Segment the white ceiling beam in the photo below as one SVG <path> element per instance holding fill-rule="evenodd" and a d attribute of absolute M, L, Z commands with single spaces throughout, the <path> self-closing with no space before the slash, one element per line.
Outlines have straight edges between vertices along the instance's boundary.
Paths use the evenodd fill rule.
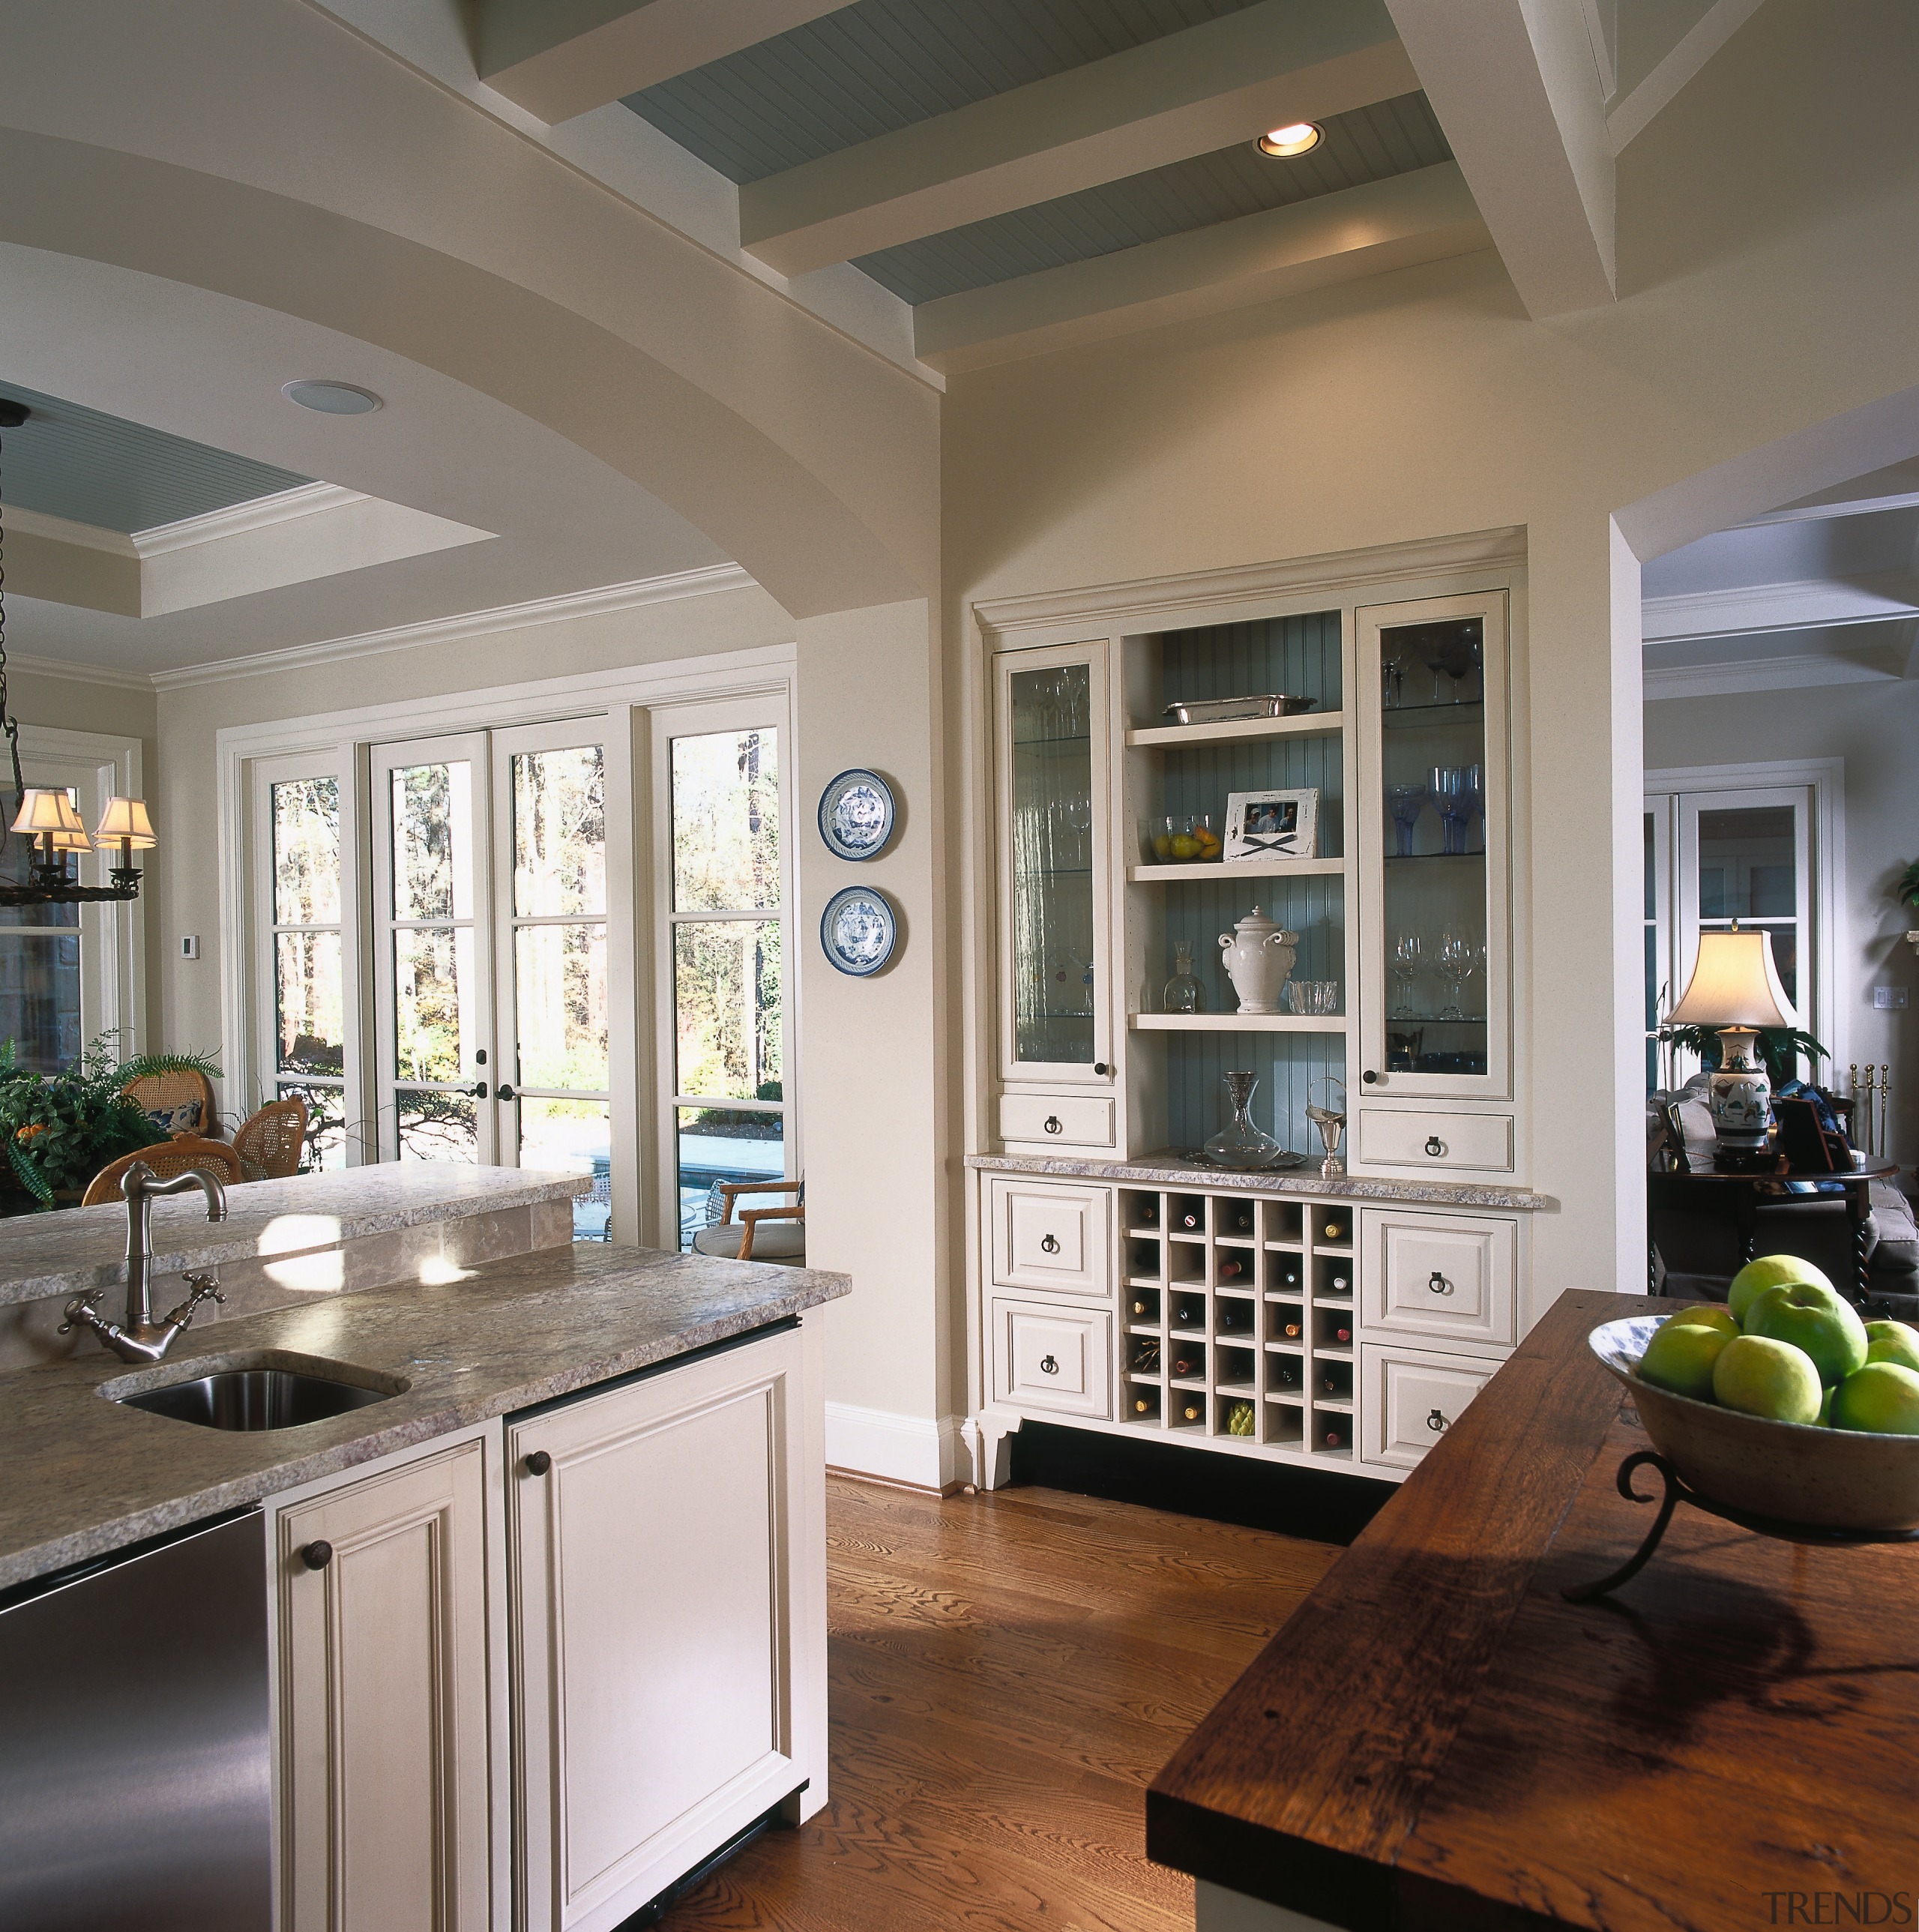
<path fill-rule="evenodd" d="M 1489 248 L 1491 239 L 1456 164 L 1449 163 L 922 304 L 915 311 L 916 353 L 931 366 L 949 374 L 1018 359 L 1196 316 L 1269 302 L 1339 282 Z"/>
<path fill-rule="evenodd" d="M 742 247 L 779 272 L 793 276 L 1229 146 L 1293 121 L 1318 119 L 1415 90 L 1420 85 L 1382 0 L 1263 0 L 1264 3 L 928 119 L 743 187 L 739 197 Z"/>
<path fill-rule="evenodd" d="M 1387 0 L 1399 32 L 1524 305 L 1535 320 L 1609 303 L 1615 298 L 1615 172 L 1597 66 L 1582 14 L 1560 0 Z"/>
<path fill-rule="evenodd" d="M 1903 572 L 1888 572 L 1861 579 L 1760 584 L 1644 599 L 1642 636 L 1648 644 L 1906 620 L 1919 611 L 1919 580 Z"/>
<path fill-rule="evenodd" d="M 1889 466 L 1745 520 L 1741 527 L 1839 518 L 1894 509 L 1919 507 L 1919 459 Z"/>
<path fill-rule="evenodd" d="M 1612 148 L 1617 155 L 1669 104 L 1762 4 L 1762 0 L 1715 0 L 1645 76 L 1610 104 L 1606 118 Z"/>
<path fill-rule="evenodd" d="M 845 0 L 481 0 L 475 37 L 478 76 L 492 88 L 550 126 L 735 52 L 835 10 Z"/>

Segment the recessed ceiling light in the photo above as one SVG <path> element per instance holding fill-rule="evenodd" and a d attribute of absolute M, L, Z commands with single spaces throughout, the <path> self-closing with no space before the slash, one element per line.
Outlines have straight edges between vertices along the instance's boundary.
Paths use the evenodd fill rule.
<path fill-rule="evenodd" d="M 1260 152 L 1270 158 L 1294 158 L 1312 151 L 1324 140 L 1324 130 L 1318 124 L 1302 122 L 1272 130 L 1261 137 L 1257 144 Z"/>
<path fill-rule="evenodd" d="M 382 407 L 382 398 L 370 391 L 352 385 L 323 380 L 301 380 L 283 386 L 282 394 L 292 401 L 309 410 L 334 415 L 351 416 L 372 412 Z"/>

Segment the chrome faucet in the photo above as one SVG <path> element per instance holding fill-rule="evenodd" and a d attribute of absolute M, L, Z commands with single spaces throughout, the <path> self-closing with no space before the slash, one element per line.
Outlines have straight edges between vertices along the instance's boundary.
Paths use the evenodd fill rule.
<path fill-rule="evenodd" d="M 130 1166 L 120 1184 L 129 1214 L 126 1259 L 127 1300 L 124 1324 L 104 1321 L 93 1305 L 104 1291 L 94 1289 L 68 1303 L 58 1334 L 67 1334 L 77 1325 L 88 1328 L 113 1352 L 128 1363 L 156 1363 L 163 1358 L 177 1336 L 190 1324 L 197 1306 L 205 1299 L 223 1304 L 223 1298 L 211 1276 L 188 1273 L 182 1276 L 190 1290 L 188 1298 L 156 1324 L 152 1318 L 149 1282 L 151 1197 L 179 1193 L 197 1186 L 206 1196 L 210 1222 L 224 1221 L 228 1211 L 225 1189 L 217 1177 L 190 1168 L 169 1180 L 160 1181 L 143 1161 Z"/>

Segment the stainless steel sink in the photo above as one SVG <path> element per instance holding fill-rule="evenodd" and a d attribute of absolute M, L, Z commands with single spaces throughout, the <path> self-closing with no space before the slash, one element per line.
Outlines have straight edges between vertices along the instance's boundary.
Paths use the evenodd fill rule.
<path fill-rule="evenodd" d="M 223 1430 L 251 1432 L 286 1428 L 320 1420 L 383 1401 L 400 1389 L 370 1387 L 299 1370 L 275 1366 L 223 1368 L 196 1378 L 110 1397 L 130 1408 Z"/>

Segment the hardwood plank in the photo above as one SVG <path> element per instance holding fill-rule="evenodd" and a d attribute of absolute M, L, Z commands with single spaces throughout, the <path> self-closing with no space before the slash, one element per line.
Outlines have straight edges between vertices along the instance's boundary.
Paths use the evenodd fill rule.
<path fill-rule="evenodd" d="M 834 1782 L 829 1808 L 798 1832 L 766 1834 L 677 1903 L 661 1922 L 669 1932 L 1191 1932 L 1192 1881 L 1146 1858 L 1143 1792 L 1154 1770 L 1333 1562 L 1333 1548 L 1102 1500 L 1027 1489 L 943 1499 L 834 1478 L 829 1484 L 829 1658 Z"/>

